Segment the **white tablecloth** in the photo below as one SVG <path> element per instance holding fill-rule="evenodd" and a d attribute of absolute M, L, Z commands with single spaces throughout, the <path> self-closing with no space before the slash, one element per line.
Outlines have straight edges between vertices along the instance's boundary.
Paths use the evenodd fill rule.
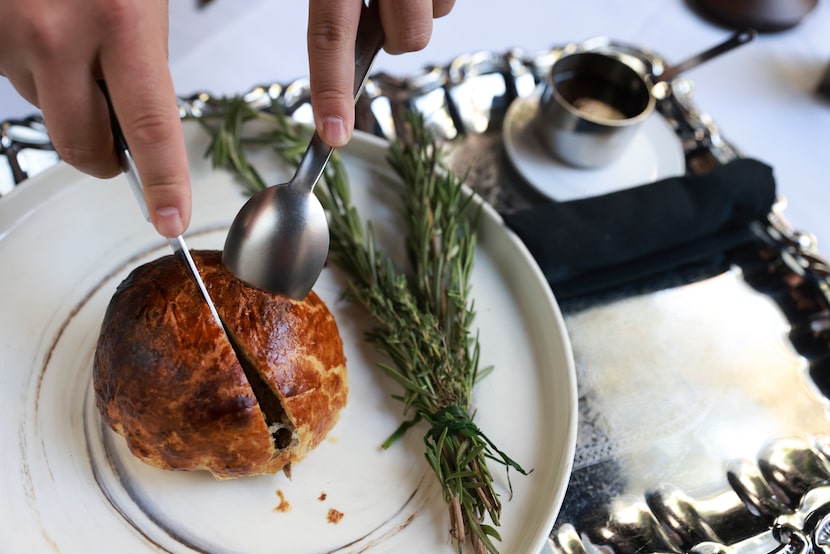
<path fill-rule="evenodd" d="M 687 74 L 694 81 L 696 104 L 715 119 L 726 138 L 748 154 L 774 166 L 780 193 L 790 201 L 786 213 L 794 227 L 816 233 L 823 254 L 830 253 L 830 120 L 830 100 L 817 97 L 816 86 L 830 61 L 830 2 L 824 1 L 796 28 L 782 33 L 763 35 L 751 43 Z M 503 52 L 516 47 L 532 53 L 564 43 L 601 35 L 650 49 L 672 61 L 678 61 L 725 38 L 730 32 L 701 18 L 682 0 L 583 0 L 579 2 L 556 2 L 549 0 L 459 0 L 453 12 L 435 23 L 433 39 L 425 51 L 397 56 L 381 54 L 373 70 L 408 76 L 431 64 L 443 65 L 458 54 L 482 50 Z M 197 10 L 195 0 L 171 1 L 170 65 L 178 92 L 184 96 L 199 90 L 228 94 L 243 92 L 260 83 L 287 82 L 308 74 L 305 41 L 307 3 L 298 1 L 254 0 L 216 0 L 204 10 Z M 0 78 L 0 119 L 31 114 L 35 109 L 18 98 L 6 80 Z"/>

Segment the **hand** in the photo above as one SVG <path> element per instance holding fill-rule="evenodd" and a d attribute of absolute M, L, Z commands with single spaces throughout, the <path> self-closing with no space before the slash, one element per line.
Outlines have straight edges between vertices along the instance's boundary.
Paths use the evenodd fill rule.
<path fill-rule="evenodd" d="M 316 128 L 323 141 L 334 147 L 344 146 L 349 140 L 354 126 L 354 46 L 362 0 L 309 0 L 308 47 L 311 94 Z M 379 4 L 381 20 L 385 35 L 384 49 L 389 53 L 396 54 L 420 50 L 426 46 L 431 36 L 433 19 L 449 14 L 454 4 L 454 0 L 377 0 Z"/>
<path fill-rule="evenodd" d="M 120 172 L 113 141 L 105 99 L 97 84 L 101 78 L 106 82 L 117 115 L 143 181 L 147 203 L 153 224 L 162 235 L 172 237 L 182 233 L 189 224 L 191 204 L 187 159 L 172 79 L 167 66 L 168 13 L 166 0 L 1 0 L 0 5 L 0 75 L 5 75 L 24 98 L 40 108 L 52 142 L 62 159 L 80 170 L 100 178 L 112 177 Z"/>

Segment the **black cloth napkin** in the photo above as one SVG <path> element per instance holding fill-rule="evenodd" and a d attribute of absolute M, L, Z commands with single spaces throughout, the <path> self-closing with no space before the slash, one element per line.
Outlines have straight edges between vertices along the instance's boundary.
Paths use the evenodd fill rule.
<path fill-rule="evenodd" d="M 543 271 L 556 296 L 561 300 L 587 295 L 632 283 L 658 274 L 696 264 L 706 263 L 730 250 L 755 240 L 749 224 L 766 217 L 775 201 L 776 190 L 772 167 L 753 159 L 739 159 L 717 167 L 704 175 L 687 174 L 600 196 L 566 202 L 548 202 L 520 211 L 502 214 L 506 223 L 525 243 Z"/>

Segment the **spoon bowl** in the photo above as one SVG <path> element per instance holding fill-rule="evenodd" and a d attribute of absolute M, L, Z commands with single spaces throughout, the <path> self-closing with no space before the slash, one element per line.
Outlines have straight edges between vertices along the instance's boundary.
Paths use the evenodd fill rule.
<path fill-rule="evenodd" d="M 325 263 L 329 247 L 329 230 L 325 212 L 317 197 L 295 187 L 290 183 L 268 187 L 247 201 L 237 215 L 229 231 L 223 253 L 223 263 L 240 279 L 259 288 L 283 294 L 290 297 L 300 299 L 306 296 L 316 281 Z"/>
<path fill-rule="evenodd" d="M 231 225 L 226 239 L 222 257 L 223 263 L 235 276 L 251 286 L 297 299 L 303 299 L 313 287 L 321 272 L 328 254 L 330 237 L 326 213 L 313 191 L 333 151 L 315 132 L 294 176 L 286 183 L 270 186 L 251 197 L 240 210 Z M 355 67 L 354 96 L 356 101 L 376 56 L 383 44 L 384 36 L 380 22 L 377 0 L 372 0 L 362 6 L 355 44 Z"/>

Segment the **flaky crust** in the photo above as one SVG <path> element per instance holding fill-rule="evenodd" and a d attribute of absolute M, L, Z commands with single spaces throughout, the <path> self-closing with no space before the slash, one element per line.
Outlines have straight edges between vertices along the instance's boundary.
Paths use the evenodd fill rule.
<path fill-rule="evenodd" d="M 136 268 L 116 290 L 105 315 L 94 359 L 93 378 L 98 407 L 107 424 L 126 439 L 129 450 L 149 464 L 166 469 L 187 470 L 205 469 L 220 478 L 277 472 L 287 464 L 301 460 L 332 429 L 347 398 L 347 381 L 342 342 L 334 319 L 324 303 L 312 291 L 302 302 L 250 288 L 231 275 L 221 263 L 220 251 L 195 251 L 191 252 L 224 323 L 271 389 L 276 393 L 288 419 L 293 439 L 285 449 L 275 448 L 257 399 L 231 346 L 179 261 L 170 255 Z"/>

